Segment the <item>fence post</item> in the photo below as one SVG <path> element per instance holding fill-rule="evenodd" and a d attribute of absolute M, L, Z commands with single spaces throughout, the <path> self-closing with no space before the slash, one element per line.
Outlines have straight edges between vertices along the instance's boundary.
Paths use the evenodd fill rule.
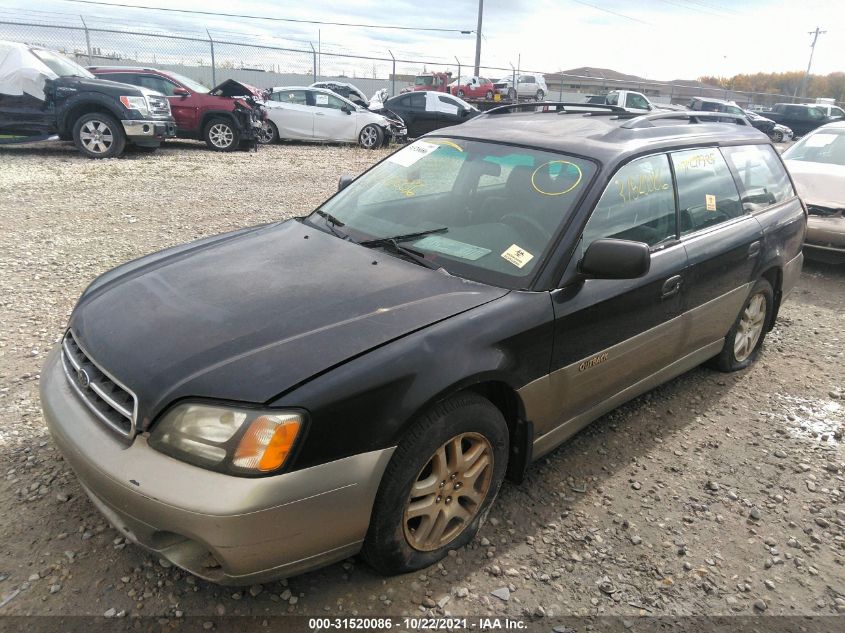
<path fill-rule="evenodd" d="M 88 66 L 93 65 L 92 56 L 92 49 L 90 41 L 90 34 L 84 19 L 80 14 L 80 18 L 82 22 L 85 33 L 87 53 L 88 59 Z"/>
<path fill-rule="evenodd" d="M 396 65 L 396 61 L 392 51 L 388 49 L 389 54 L 391 55 L 392 61 L 391 87 L 391 96 L 395 95 Z"/>
<path fill-rule="evenodd" d="M 461 84 L 461 68 L 462 68 L 460 60 L 455 55 L 456 63 L 457 61 L 458 70 L 457 85 L 460 86 Z M 448 91 L 448 87 L 447 85 L 447 89 Z"/>
<path fill-rule="evenodd" d="M 313 80 L 315 83 L 318 81 L 317 74 L 317 54 L 315 49 L 312 44 L 309 40 L 309 44 L 312 50 L 313 70 Z"/>
<path fill-rule="evenodd" d="M 209 40 L 210 45 L 211 61 L 212 82 L 212 86 L 217 86 L 216 75 L 216 65 L 214 43 L 213 39 L 208 29 L 207 28 L 207 33 Z"/>

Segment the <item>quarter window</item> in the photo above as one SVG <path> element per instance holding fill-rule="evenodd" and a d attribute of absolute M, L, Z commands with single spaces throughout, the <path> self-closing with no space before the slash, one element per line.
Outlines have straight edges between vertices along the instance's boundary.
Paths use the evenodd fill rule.
<path fill-rule="evenodd" d="M 677 184 L 681 233 L 686 234 L 721 223 L 742 215 L 743 211 L 736 186 L 727 164 L 717 148 L 700 148 L 671 154 Z"/>
<path fill-rule="evenodd" d="M 787 173 L 775 151 L 770 145 L 751 145 L 723 148 L 722 152 L 737 177 L 743 210 L 747 212 L 754 212 L 794 197 L 795 194 Z"/>
<path fill-rule="evenodd" d="M 638 241 L 654 246 L 676 237 L 676 208 L 670 168 L 667 156 L 658 155 L 640 159 L 626 165 L 618 171 L 600 199 L 584 230 L 581 244 L 582 252 L 595 240 L 605 238 Z"/>

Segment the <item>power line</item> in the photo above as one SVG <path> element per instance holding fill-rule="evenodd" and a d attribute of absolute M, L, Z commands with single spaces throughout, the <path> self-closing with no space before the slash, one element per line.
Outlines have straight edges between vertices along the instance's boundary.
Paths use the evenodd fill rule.
<path fill-rule="evenodd" d="M 395 25 L 352 23 L 285 18 L 254 15 L 170 8 L 106 2 L 94 0 L 60 0 L 67 2 L 82 4 L 112 7 L 129 8 L 159 11 L 220 17 L 228 17 L 293 23 L 336 26 L 399 30 L 444 32 L 470 34 L 472 30 L 464 29 L 430 28 Z"/>
<path fill-rule="evenodd" d="M 590 7 L 594 9 L 633 21 L 640 23 L 649 25 L 650 23 L 644 21 L 600 6 L 592 4 L 583 0 L 572 0 L 572 1 L 582 5 Z"/>

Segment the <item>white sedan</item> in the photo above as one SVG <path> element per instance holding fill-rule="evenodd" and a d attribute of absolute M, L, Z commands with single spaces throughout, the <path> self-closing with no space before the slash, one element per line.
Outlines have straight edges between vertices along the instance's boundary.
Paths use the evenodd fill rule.
<path fill-rule="evenodd" d="M 360 107 L 327 89 L 294 86 L 272 88 L 265 103 L 267 111 L 267 119 L 260 139 L 262 143 L 271 143 L 279 139 L 288 140 L 342 142 L 356 143 L 367 149 L 375 149 L 388 144 L 390 140 L 404 140 L 408 135 L 402 120 L 394 120 Z"/>

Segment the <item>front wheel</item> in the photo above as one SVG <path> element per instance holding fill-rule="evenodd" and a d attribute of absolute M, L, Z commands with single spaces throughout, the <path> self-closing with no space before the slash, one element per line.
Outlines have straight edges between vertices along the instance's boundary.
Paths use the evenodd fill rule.
<path fill-rule="evenodd" d="M 108 114 L 96 112 L 81 116 L 73 126 L 72 134 L 75 145 L 82 153 L 90 158 L 109 158 L 118 156 L 122 154 L 126 145 L 126 137 L 122 127 L 118 120 Z"/>
<path fill-rule="evenodd" d="M 778 130 L 774 130 L 771 135 L 771 139 L 774 143 L 778 143 L 783 142 L 783 133 Z"/>
<path fill-rule="evenodd" d="M 378 126 L 373 124 L 369 124 L 362 129 L 359 135 L 359 142 L 360 146 L 366 149 L 376 149 L 381 146 L 384 139 L 384 131 Z"/>
<path fill-rule="evenodd" d="M 713 359 L 712 364 L 718 369 L 724 372 L 732 372 L 746 368 L 755 361 L 759 354 L 761 348 L 773 314 L 774 302 L 774 296 L 771 284 L 765 279 L 760 279 L 755 284 L 749 296 L 746 300 L 733 326 L 726 337 L 723 349 L 718 356 Z"/>
<path fill-rule="evenodd" d="M 485 98 L 489 101 L 493 99 L 493 92 L 488 90 L 486 93 Z"/>
<path fill-rule="evenodd" d="M 204 140 L 209 148 L 216 151 L 232 151 L 238 148 L 240 143 L 240 133 L 231 121 L 223 118 L 212 118 L 206 125 L 204 129 Z"/>
<path fill-rule="evenodd" d="M 382 478 L 363 550 L 364 557 L 379 572 L 389 575 L 408 572 L 432 565 L 440 560 L 452 549 L 460 548 L 472 540 L 485 518 L 496 496 L 505 474 L 509 444 L 507 425 L 500 411 L 489 401 L 475 394 L 467 393 L 455 396 L 435 406 L 415 423 L 400 442 Z"/>
<path fill-rule="evenodd" d="M 275 143 L 279 138 L 277 127 L 272 121 L 264 121 L 259 132 L 258 138 L 258 142 L 265 145 Z"/>

